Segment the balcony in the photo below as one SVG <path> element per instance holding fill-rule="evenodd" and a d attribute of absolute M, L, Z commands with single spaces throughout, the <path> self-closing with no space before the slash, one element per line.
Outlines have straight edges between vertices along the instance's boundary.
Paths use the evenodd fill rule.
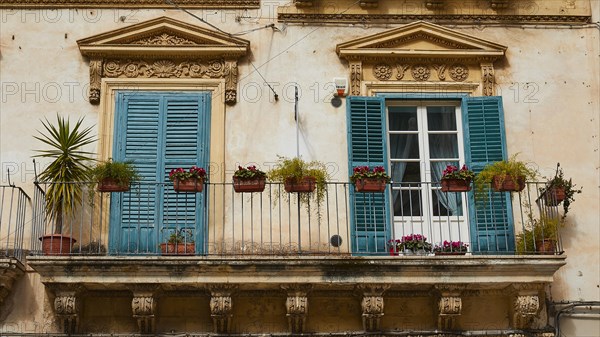
<path fill-rule="evenodd" d="M 16 279 L 23 275 L 25 270 L 23 262 L 24 256 L 24 249 L 23 245 L 26 211 L 30 198 L 22 189 L 13 185 L 8 185 L 4 186 L 0 186 L 0 306 L 4 299 L 10 292 Z"/>
<path fill-rule="evenodd" d="M 236 193 L 231 183 L 206 183 L 202 193 L 175 193 L 171 184 L 139 183 L 128 192 L 110 193 L 83 192 L 84 199 L 75 206 L 75 216 L 63 219 L 62 234 L 70 238 L 68 245 L 52 255 L 43 255 L 40 236 L 55 232 L 57 224 L 44 215 L 46 183 L 36 185 L 29 265 L 39 273 L 44 284 L 51 287 L 59 301 L 79 301 L 81 294 L 112 292 L 133 294 L 133 300 L 175 296 L 182 291 L 206 294 L 213 300 L 263 292 L 306 298 L 308 292 L 317 297 L 333 293 L 345 296 L 358 292 L 365 298 L 414 294 L 427 297 L 433 294 L 441 301 L 470 296 L 496 296 L 500 292 L 515 301 L 509 325 L 513 327 L 528 327 L 541 308 L 539 298 L 557 270 L 565 263 L 560 237 L 556 236 L 554 251 L 537 252 L 537 243 L 522 246 L 517 253 L 514 233 L 521 233 L 530 219 L 560 216 L 558 206 L 550 206 L 540 189 L 543 185 L 531 182 L 520 194 L 490 193 L 486 198 L 473 198 L 473 193 L 440 192 L 437 183 L 388 184 L 386 193 L 356 193 L 349 183 L 328 183 L 323 200 L 318 206 L 312 198 L 306 203 L 298 203 L 298 194 L 285 192 L 281 184 L 268 184 L 262 193 Z M 410 234 L 422 234 L 432 246 L 447 241 L 461 241 L 469 245 L 466 254 L 437 255 L 432 252 L 414 254 L 399 250 L 392 242 Z M 223 316 L 211 304 L 215 332 L 229 332 L 228 313 Z M 154 310 L 137 317 L 141 333 L 154 332 Z M 368 308 L 363 307 L 363 330 L 380 331 L 378 316 L 369 316 Z M 73 313 L 61 313 L 62 307 L 55 307 L 67 333 L 75 331 Z M 442 310 L 436 327 L 450 329 L 456 314 Z M 169 251 L 162 252 L 160 247 L 178 234 L 182 235 Z M 302 331 L 301 323 L 288 327 L 293 331 Z M 182 255 L 174 254 L 179 247 Z"/>

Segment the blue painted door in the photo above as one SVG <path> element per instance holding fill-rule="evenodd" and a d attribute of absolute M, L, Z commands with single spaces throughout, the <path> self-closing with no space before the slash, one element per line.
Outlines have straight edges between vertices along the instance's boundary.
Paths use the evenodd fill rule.
<path fill-rule="evenodd" d="M 133 92 L 125 91 L 117 93 L 114 130 L 113 159 L 120 161 L 132 161 L 141 175 L 141 182 L 129 192 L 114 194 L 111 198 L 110 235 L 109 250 L 113 253 L 129 254 L 146 253 L 156 253 L 159 249 L 159 244 L 166 241 L 172 232 L 178 230 L 189 230 L 195 240 L 197 253 L 201 253 L 204 239 L 204 193 L 175 193 L 167 175 L 171 169 L 181 167 L 187 170 L 192 166 L 208 167 L 209 153 L 210 93 Z"/>

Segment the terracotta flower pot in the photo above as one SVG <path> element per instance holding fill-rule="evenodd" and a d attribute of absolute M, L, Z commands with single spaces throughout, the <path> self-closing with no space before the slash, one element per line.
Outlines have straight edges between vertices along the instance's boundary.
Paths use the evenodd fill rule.
<path fill-rule="evenodd" d="M 546 255 L 551 255 L 555 254 L 556 250 L 556 241 L 553 239 L 546 238 L 541 240 L 536 240 L 536 251 L 541 254 Z"/>
<path fill-rule="evenodd" d="M 441 182 L 441 191 L 444 192 L 463 192 L 470 191 L 471 189 L 471 179 L 464 180 L 462 179 L 442 179 Z"/>
<path fill-rule="evenodd" d="M 245 179 L 241 179 L 237 177 L 233 177 L 233 187 L 235 191 L 239 193 L 242 192 L 263 192 L 265 188 L 265 178 Z"/>
<path fill-rule="evenodd" d="M 303 177 L 300 181 L 295 181 L 291 178 L 289 178 L 284 181 L 284 185 L 285 191 L 289 193 L 294 192 L 313 192 L 316 187 L 316 179 L 313 177 Z"/>
<path fill-rule="evenodd" d="M 556 206 L 562 202 L 566 198 L 565 189 L 562 187 L 552 187 L 545 192 L 545 195 L 546 205 L 551 206 Z"/>
<path fill-rule="evenodd" d="M 195 243 L 160 243 L 160 247 L 162 255 L 195 255 Z"/>
<path fill-rule="evenodd" d="M 355 191 L 358 192 L 383 192 L 385 191 L 386 183 L 384 179 L 357 179 L 354 185 L 355 187 Z"/>
<path fill-rule="evenodd" d="M 435 255 L 443 256 L 456 255 L 464 255 L 467 253 L 465 252 L 461 252 L 455 251 L 453 252 L 435 252 Z"/>
<path fill-rule="evenodd" d="M 191 193 L 202 192 L 203 190 L 204 179 L 191 178 L 186 180 L 180 180 L 176 177 L 173 181 L 174 190 L 177 192 L 182 192 Z"/>
<path fill-rule="evenodd" d="M 100 192 L 122 192 L 129 191 L 130 187 L 128 183 L 124 185 L 121 185 L 117 183 L 117 181 L 111 178 L 104 178 L 98 182 L 97 190 Z"/>
<path fill-rule="evenodd" d="M 54 234 L 50 235 L 46 235 L 38 239 L 42 242 L 42 251 L 44 255 L 70 255 L 72 246 L 76 241 L 75 239 L 70 237 L 59 234 Z"/>
<path fill-rule="evenodd" d="M 492 188 L 496 191 L 502 192 L 509 191 L 514 191 L 518 192 L 523 190 L 525 187 L 525 176 L 519 176 L 516 181 L 509 175 L 503 176 L 499 175 L 493 177 L 492 184 Z"/>

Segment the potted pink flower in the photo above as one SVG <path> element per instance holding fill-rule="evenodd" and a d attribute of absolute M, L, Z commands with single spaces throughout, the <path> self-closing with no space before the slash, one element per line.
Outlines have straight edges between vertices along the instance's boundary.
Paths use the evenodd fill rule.
<path fill-rule="evenodd" d="M 386 184 L 390 182 L 391 178 L 387 174 L 382 166 L 377 166 L 371 169 L 367 166 L 358 166 L 353 169 L 353 173 L 350 177 L 350 181 L 355 184 L 355 192 L 382 192 L 385 190 Z"/>
<path fill-rule="evenodd" d="M 265 190 L 266 173 L 258 169 L 255 165 L 245 167 L 238 166 L 238 170 L 235 171 L 233 177 L 233 186 L 235 191 L 239 193 L 242 192 L 261 192 Z"/>
<path fill-rule="evenodd" d="M 173 182 L 175 191 L 180 192 L 202 192 L 203 188 L 204 180 L 206 176 L 206 172 L 204 168 L 193 166 L 188 170 L 184 170 L 183 168 L 178 168 L 174 169 L 169 173 L 169 177 Z"/>
<path fill-rule="evenodd" d="M 460 241 L 446 241 L 446 240 L 442 243 L 434 246 L 433 250 L 436 255 L 465 255 L 468 249 L 468 244 Z"/>
<path fill-rule="evenodd" d="M 400 250 L 404 252 L 404 254 L 411 255 L 415 254 L 420 255 L 427 255 L 427 253 L 431 252 L 432 248 L 431 243 L 427 242 L 427 237 L 421 234 L 411 234 L 402 237 L 399 247 Z"/>
<path fill-rule="evenodd" d="M 444 192 L 465 192 L 471 190 L 471 181 L 475 175 L 473 171 L 468 169 L 467 165 L 463 165 L 461 169 L 454 165 L 447 165 L 446 169 L 443 172 L 441 180 L 441 190 Z"/>

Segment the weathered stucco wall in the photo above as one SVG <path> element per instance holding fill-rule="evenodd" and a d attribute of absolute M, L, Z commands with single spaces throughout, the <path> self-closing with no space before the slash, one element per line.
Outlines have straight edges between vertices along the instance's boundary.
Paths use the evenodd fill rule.
<path fill-rule="evenodd" d="M 536 164 L 543 176 L 552 176 L 557 162 L 582 190 L 568 215 L 569 226 L 563 230 L 563 246 L 568 257 L 566 266 L 560 269 L 551 288 L 552 300 L 599 301 L 600 261 L 598 240 L 600 233 L 599 203 L 600 135 L 599 30 L 597 25 L 575 26 L 562 25 L 546 26 L 493 25 L 489 26 L 456 26 L 451 29 L 508 46 L 505 59 L 496 64 L 497 93 L 503 97 L 509 154 L 521 153 L 519 158 Z M 226 172 L 228 177 L 239 164 L 254 163 L 267 170 L 279 155 L 294 156 L 296 152 L 294 109 L 294 86 L 300 88 L 300 153 L 303 157 L 327 162 L 332 168 L 334 180 L 347 181 L 346 104 L 336 109 L 331 105 L 333 77 L 348 76 L 347 66 L 335 53 L 335 44 L 396 27 L 366 25 L 308 26 L 279 24 L 276 20 L 277 4 L 268 1 L 260 11 L 193 11 L 226 32 L 240 32 L 275 22 L 276 29 L 264 29 L 241 36 L 251 42 L 251 55 L 240 62 L 239 103 L 226 109 Z M 31 192 L 34 177 L 31 157 L 41 144 L 32 137 L 42 126 L 40 120 L 46 118 L 52 121 L 57 113 L 76 119 L 85 115 L 85 125 L 97 125 L 99 108 L 87 102 L 89 77 L 88 60 L 81 57 L 76 40 L 164 15 L 202 26 L 197 20 L 178 10 L 70 10 L 0 10 L 0 157 L 3 185 L 6 181 L 6 170 L 10 168 L 13 182 Z M 47 294 L 36 273 L 31 270 L 17 282 L 13 292 L 5 301 L 0 317 L 2 329 L 35 332 L 55 330 L 51 307 Z M 118 311 L 128 307 L 127 300 L 99 300 L 84 307 L 83 315 L 129 331 L 133 322 L 129 313 Z M 240 322 L 252 332 L 253 317 L 243 312 L 278 313 L 272 327 L 285 326 L 282 307 L 274 306 L 267 311 L 239 306 L 236 313 L 248 320 Z M 319 323 L 311 322 L 316 329 L 337 330 L 339 317 L 327 317 L 327 299 L 314 303 Z M 593 336 L 598 321 L 567 321 L 564 328 L 573 336 Z M 409 327 L 410 318 L 391 302 L 384 323 L 398 328 Z M 600 1 L 591 1 L 594 23 L 600 20 Z M 207 307 L 196 300 L 185 313 L 203 312 Z M 178 317 L 166 316 L 158 324 L 167 330 Z M 353 314 L 351 319 L 346 320 L 348 329 L 360 329 L 360 323 Z M 261 77 L 272 85 L 280 97 L 277 102 Z M 475 305 L 465 301 L 464 311 L 475 311 Z M 197 322 L 185 328 L 192 330 L 208 322 Z M 182 299 L 169 299 L 172 303 L 162 307 L 169 307 Z M 90 305 L 97 306 L 103 310 L 91 310 Z"/>

